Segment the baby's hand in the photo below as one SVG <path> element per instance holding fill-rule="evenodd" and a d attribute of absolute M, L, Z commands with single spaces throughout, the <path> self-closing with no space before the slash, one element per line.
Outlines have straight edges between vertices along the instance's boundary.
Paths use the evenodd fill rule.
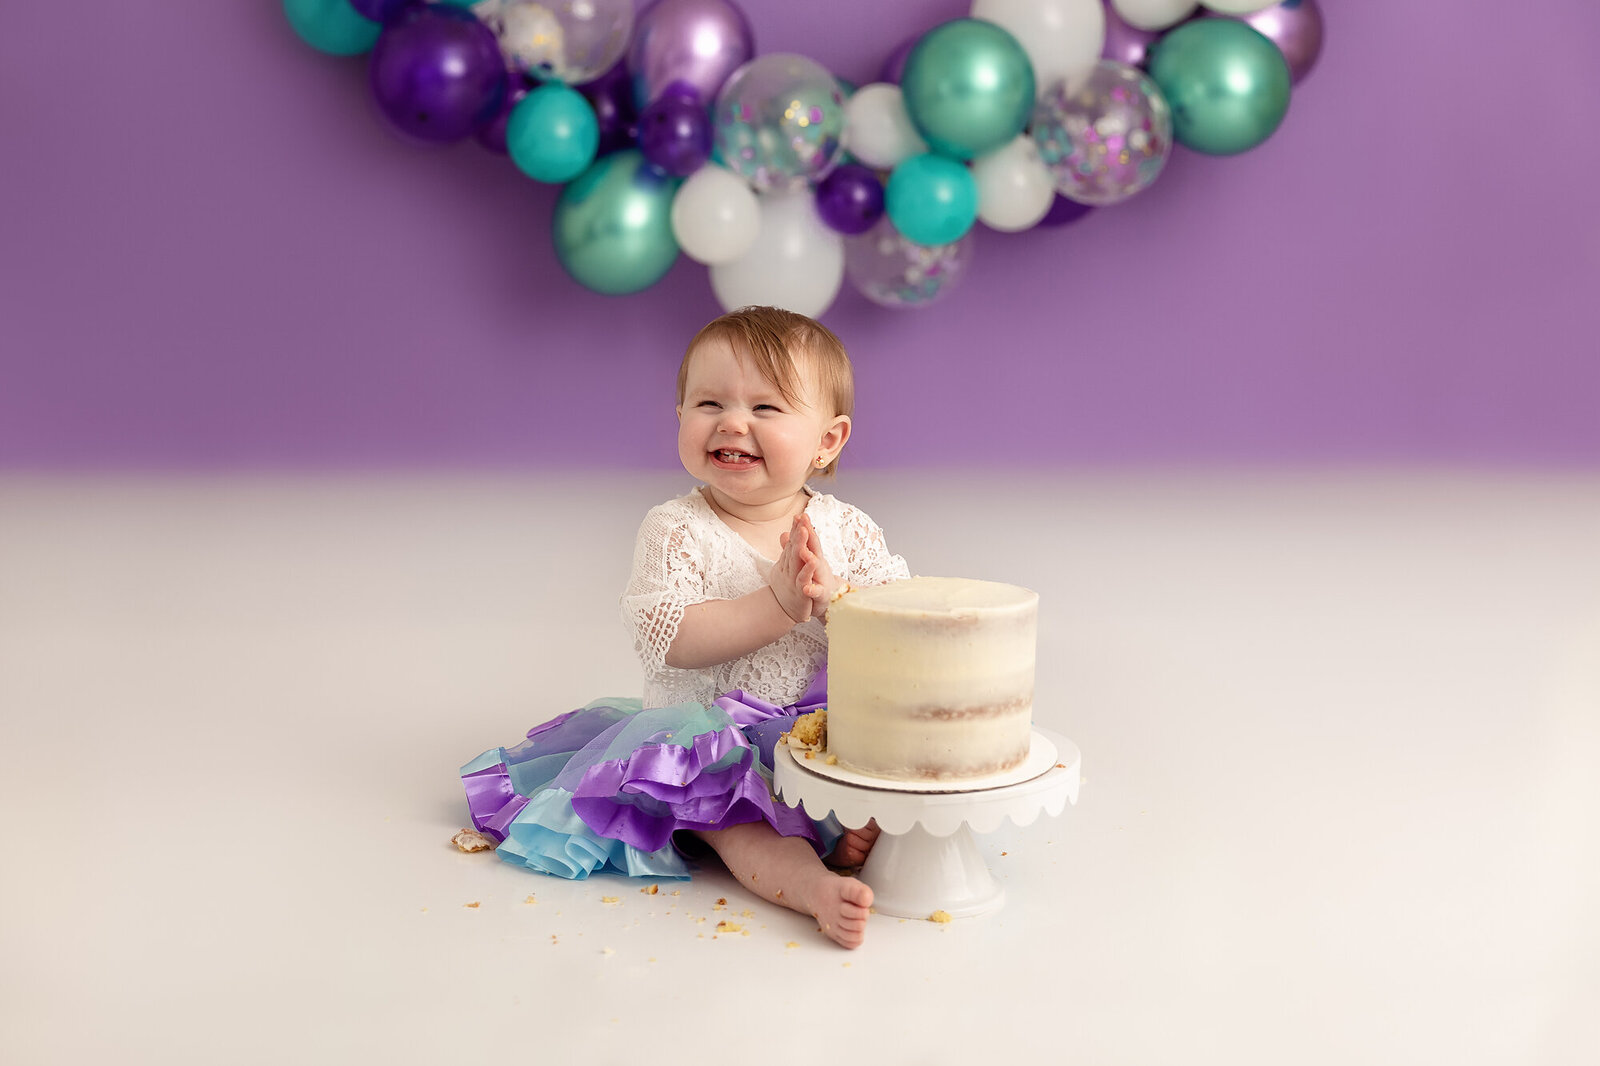
<path fill-rule="evenodd" d="M 814 580 L 813 568 L 802 558 L 806 538 L 798 532 L 798 526 L 791 526 L 791 532 L 779 535 L 783 550 L 769 573 L 769 583 L 780 606 L 792 621 L 798 624 L 812 618 L 814 599 L 808 588 Z"/>
<path fill-rule="evenodd" d="M 804 542 L 800 557 L 802 562 L 809 566 L 813 576 L 805 590 L 812 602 L 811 615 L 820 619 L 825 617 L 829 604 L 846 583 L 833 573 L 822 552 L 819 537 L 808 516 L 804 512 L 796 518 L 796 533 L 803 536 Z"/>

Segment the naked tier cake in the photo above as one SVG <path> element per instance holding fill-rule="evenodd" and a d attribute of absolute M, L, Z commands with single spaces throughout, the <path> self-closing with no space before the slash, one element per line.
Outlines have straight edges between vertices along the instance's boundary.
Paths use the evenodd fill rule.
<path fill-rule="evenodd" d="M 1037 623 L 1038 594 L 1014 585 L 960 578 L 917 577 L 875 587 L 852 589 L 831 604 L 826 620 L 829 642 L 826 752 L 848 769 L 872 775 L 906 779 L 957 780 L 980 777 L 1013 768 L 1026 760 L 1030 745 Z"/>

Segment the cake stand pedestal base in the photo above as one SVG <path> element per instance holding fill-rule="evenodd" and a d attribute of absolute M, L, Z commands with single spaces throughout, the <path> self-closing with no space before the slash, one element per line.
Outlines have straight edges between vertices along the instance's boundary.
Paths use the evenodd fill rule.
<path fill-rule="evenodd" d="M 1055 761 L 1034 777 L 1016 783 L 968 791 L 944 792 L 916 791 L 901 782 L 877 787 L 827 776 L 827 767 L 808 764 L 791 748 L 778 749 L 773 783 L 786 803 L 804 806 L 809 817 L 822 818 L 831 811 L 844 826 L 858 828 L 875 819 L 882 831 L 859 876 L 873 889 L 875 911 L 898 917 L 926 919 L 938 910 L 957 918 L 991 912 L 1003 906 L 1006 894 L 989 870 L 973 834 L 991 832 L 1008 818 L 1020 827 L 1033 823 L 1041 814 L 1059 815 L 1068 803 L 1077 801 L 1082 756 L 1071 740 L 1035 729 L 1034 746 L 1054 744 Z"/>

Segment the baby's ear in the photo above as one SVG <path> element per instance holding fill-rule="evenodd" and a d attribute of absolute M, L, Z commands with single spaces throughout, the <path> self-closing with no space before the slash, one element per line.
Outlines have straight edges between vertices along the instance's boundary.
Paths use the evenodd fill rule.
<path fill-rule="evenodd" d="M 821 446 L 826 450 L 834 450 L 841 449 L 847 441 L 851 433 L 851 419 L 845 415 L 839 415 L 832 421 L 824 432 L 821 439 Z"/>

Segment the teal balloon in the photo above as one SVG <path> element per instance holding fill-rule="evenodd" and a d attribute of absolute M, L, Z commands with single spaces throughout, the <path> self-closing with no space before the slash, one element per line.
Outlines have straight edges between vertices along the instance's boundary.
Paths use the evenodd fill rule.
<path fill-rule="evenodd" d="M 534 180 L 551 183 L 565 183 L 583 173 L 595 159 L 599 141 L 598 121 L 592 105 L 581 93 L 560 82 L 551 82 L 531 91 L 513 107 L 506 126 L 507 153 L 518 168 Z"/>
<path fill-rule="evenodd" d="M 352 56 L 370 51 L 381 32 L 381 24 L 358 14 L 347 0 L 283 0 L 284 12 L 293 29 L 309 46 L 332 55 Z"/>
<path fill-rule="evenodd" d="M 1175 140 L 1193 150 L 1212 155 L 1232 155 L 1260 145 L 1278 128 L 1289 107 L 1291 75 L 1282 51 L 1273 42 L 1245 22 L 1220 18 L 1191 21 L 1172 29 L 1157 42 L 1150 54 L 1147 71 L 1171 106 Z"/>
<path fill-rule="evenodd" d="M 885 189 L 885 211 L 896 229 L 911 242 L 931 246 L 948 244 L 958 240 L 970 230 L 977 217 L 978 193 L 976 181 L 964 163 L 933 153 L 926 153 L 905 159 L 893 169 Z"/>
<path fill-rule="evenodd" d="M 901 82 L 904 104 L 915 126 L 933 150 L 958 159 L 969 159 L 1007 144 L 1027 126 L 1035 100 L 1035 77 L 1026 52 L 1010 33 L 993 23 L 977 19 L 956 19 L 933 28 L 916 43 L 906 60 Z"/>
<path fill-rule="evenodd" d="M 647 164 L 640 150 L 630 149 L 600 157 L 586 171 L 564 188 L 555 209 L 551 232 L 559 262 L 576 281 L 595 292 L 616 295 L 638 292 L 661 280 L 674 263 L 680 251 L 671 231 L 671 204 L 680 182 Z"/>

